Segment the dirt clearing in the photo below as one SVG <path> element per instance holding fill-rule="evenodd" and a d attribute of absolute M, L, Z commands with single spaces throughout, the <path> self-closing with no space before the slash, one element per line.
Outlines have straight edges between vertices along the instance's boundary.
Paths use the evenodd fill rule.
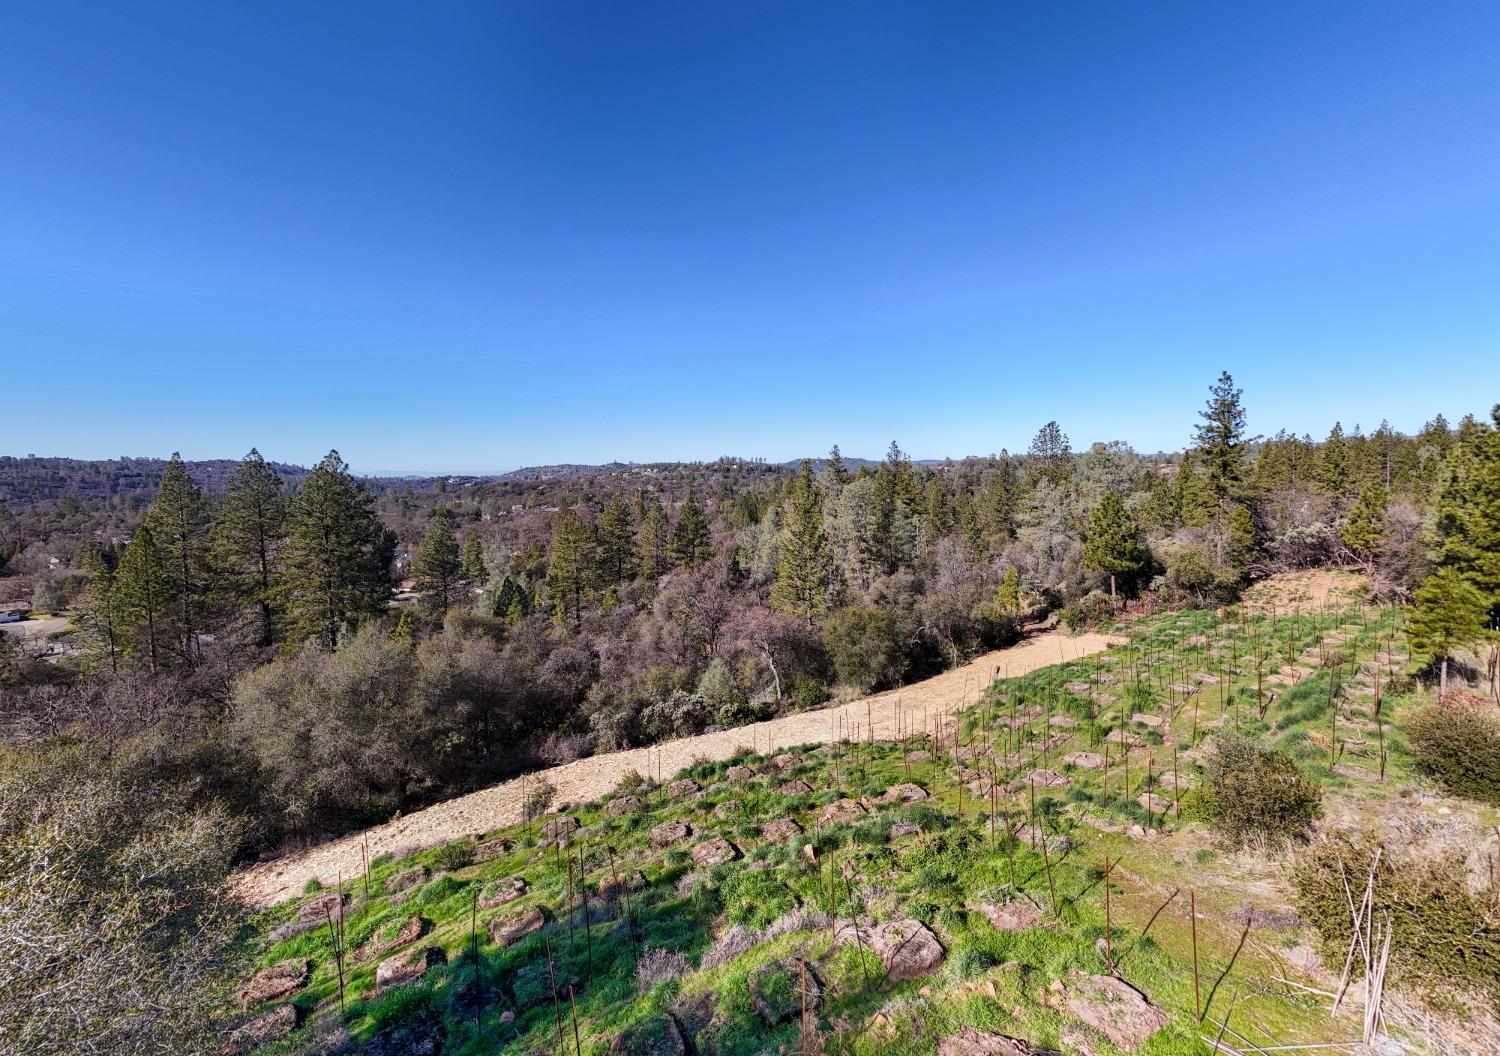
<path fill-rule="evenodd" d="M 598 755 L 531 774 L 525 780 L 530 788 L 542 777 L 557 787 L 557 804 L 585 802 L 607 795 L 628 772 L 669 776 L 699 759 L 719 760 L 731 757 L 742 746 L 766 753 L 776 747 L 835 740 L 841 723 L 846 733 L 872 722 L 876 738 L 893 737 L 899 728 L 920 728 L 924 717 L 951 713 L 976 700 L 996 674 L 1014 676 L 1103 651 L 1123 640 L 1099 634 L 1071 635 L 1055 630 L 1037 634 L 1010 648 L 986 653 L 965 665 L 925 681 L 850 702 L 725 731 L 684 738 L 654 746 Z M 231 891 L 252 906 L 267 907 L 301 893 L 312 877 L 326 883 L 356 875 L 361 869 L 361 838 L 368 837 L 370 856 L 429 847 L 465 836 L 478 835 L 521 820 L 522 779 L 518 778 L 428 808 L 359 833 L 252 867 L 231 878 Z"/>

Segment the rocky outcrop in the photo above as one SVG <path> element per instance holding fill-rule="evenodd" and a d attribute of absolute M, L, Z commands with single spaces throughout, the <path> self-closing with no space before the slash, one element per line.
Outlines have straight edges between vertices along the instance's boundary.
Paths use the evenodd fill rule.
<path fill-rule="evenodd" d="M 946 953 L 938 938 L 925 924 L 913 919 L 904 919 L 877 925 L 862 920 L 857 923 L 842 920 L 836 927 L 835 938 L 839 943 L 858 945 L 875 953 L 884 965 L 888 979 L 895 981 L 914 978 L 935 970 L 945 959 Z"/>
<path fill-rule="evenodd" d="M 695 863 L 701 866 L 713 866 L 727 863 L 736 859 L 741 855 L 737 847 L 724 838 L 714 838 L 698 844 L 692 849 L 692 857 Z"/>
<path fill-rule="evenodd" d="M 540 929 L 545 923 L 545 915 L 539 907 L 533 907 L 523 912 L 495 918 L 489 922 L 489 934 L 491 943 L 502 948 L 512 945 L 528 935 Z"/>
<path fill-rule="evenodd" d="M 237 1028 L 231 1033 L 219 1050 L 222 1056 L 243 1056 L 262 1046 L 286 1037 L 297 1027 L 299 1018 L 298 1010 L 294 1005 L 287 1003 L 270 1009 Z"/>
<path fill-rule="evenodd" d="M 649 833 L 649 839 L 652 846 L 660 848 L 669 846 L 681 841 L 691 835 L 691 829 L 687 824 L 680 822 L 664 822 L 652 828 Z"/>
<path fill-rule="evenodd" d="M 381 962 L 377 968 L 375 982 L 377 992 L 416 981 L 422 977 L 430 968 L 446 962 L 446 955 L 441 947 L 429 946 L 398 954 Z"/>
<path fill-rule="evenodd" d="M 248 1008 L 254 1005 L 286 997 L 306 987 L 310 977 L 310 961 L 305 958 L 292 958 L 270 966 L 258 972 L 236 992 L 236 998 L 241 1008 Z"/>
<path fill-rule="evenodd" d="M 1123 981 L 1113 977 L 1079 973 L 1069 983 L 1066 1002 L 1067 1011 L 1088 1026 L 1101 1033 L 1124 1052 L 1131 1052 L 1143 1044 L 1168 1023 L 1168 1017 L 1164 1011 L 1150 1002 L 1142 993 Z"/>

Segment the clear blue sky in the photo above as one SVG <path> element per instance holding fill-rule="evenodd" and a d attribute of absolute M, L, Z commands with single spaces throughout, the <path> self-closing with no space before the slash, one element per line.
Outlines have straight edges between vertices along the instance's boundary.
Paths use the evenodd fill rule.
<path fill-rule="evenodd" d="M 1076 443 L 1121 438 L 1144 450 L 1181 447 L 1217 371 L 1229 368 L 1245 389 L 1254 432 L 1324 430 L 1334 421 L 1414 429 L 1440 409 L 1455 419 L 1500 397 L 1500 4 L 1478 3 L 582 3 L 24 3 L 0 2 L 0 389 L 7 393 L 5 453 L 239 455 L 254 444 L 270 457 L 306 463 L 336 445 L 358 470 L 492 470 L 544 462 L 763 456 L 778 460 L 828 450 L 877 457 L 893 437 L 918 458 L 1023 448 L 1041 422 L 1056 417 Z"/>

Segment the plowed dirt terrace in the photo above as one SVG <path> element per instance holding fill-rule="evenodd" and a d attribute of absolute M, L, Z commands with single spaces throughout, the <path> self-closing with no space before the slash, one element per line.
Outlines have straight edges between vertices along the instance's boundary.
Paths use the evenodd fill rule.
<path fill-rule="evenodd" d="M 543 777 L 556 787 L 556 804 L 588 802 L 610 793 L 628 773 L 668 777 L 699 759 L 720 760 L 733 756 L 742 746 L 765 752 L 780 746 L 830 742 L 855 730 L 864 737 L 870 724 L 876 738 L 893 738 L 899 730 L 920 729 L 936 715 L 950 714 L 977 700 L 995 676 L 1019 676 L 1042 667 L 1093 655 L 1122 641 L 1099 633 L 1074 636 L 1054 629 L 1034 635 L 1013 647 L 986 653 L 967 664 L 924 681 L 853 701 L 724 731 L 683 738 L 650 747 L 607 753 L 568 763 L 437 804 L 373 828 L 248 868 L 234 877 L 230 886 L 237 896 L 255 907 L 268 907 L 302 892 L 312 877 L 328 883 L 361 871 L 361 841 L 367 837 L 370 857 L 436 845 L 520 821 L 523 794 Z"/>

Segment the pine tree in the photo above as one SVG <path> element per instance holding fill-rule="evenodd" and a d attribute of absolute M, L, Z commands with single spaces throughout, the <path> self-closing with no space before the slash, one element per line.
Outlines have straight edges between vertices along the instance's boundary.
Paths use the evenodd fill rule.
<path fill-rule="evenodd" d="M 1242 491 L 1244 450 L 1247 442 L 1245 435 L 1245 413 L 1241 400 L 1242 391 L 1234 388 L 1232 376 L 1225 370 L 1211 390 L 1212 397 L 1199 414 L 1203 421 L 1196 429 L 1195 442 L 1205 470 L 1205 480 L 1209 493 L 1221 507 L 1230 499 L 1238 497 Z"/>
<path fill-rule="evenodd" d="M 208 507 L 201 491 L 191 480 L 179 454 L 174 453 L 164 470 L 153 505 L 146 518 L 161 559 L 163 574 L 163 616 L 169 629 L 172 650 L 183 663 L 191 665 L 196 657 L 199 635 L 204 629 L 211 586 L 209 556 L 211 522 Z"/>
<path fill-rule="evenodd" d="M 692 568 L 707 562 L 713 555 L 709 524 L 706 515 L 693 490 L 689 489 L 688 494 L 680 510 L 674 534 L 674 548 L 678 564 L 684 568 Z"/>
<path fill-rule="evenodd" d="M 291 504 L 277 590 L 289 640 L 315 639 L 330 651 L 338 647 L 341 631 L 385 612 L 390 596 L 388 570 L 394 544 L 389 532 L 378 522 L 371 499 L 336 451 L 331 451 L 303 481 Z"/>
<path fill-rule="evenodd" d="M 1055 486 L 1063 486 L 1070 478 L 1072 455 L 1069 440 L 1054 419 L 1041 427 L 1033 439 L 1028 453 L 1027 472 L 1030 479 L 1045 481 Z"/>
<path fill-rule="evenodd" d="M 925 514 L 929 536 L 933 538 L 939 538 L 948 534 L 953 528 L 953 511 L 951 497 L 948 487 L 940 476 L 933 475 L 927 485 L 924 496 Z"/>
<path fill-rule="evenodd" d="M 421 541 L 413 562 L 413 572 L 417 590 L 428 612 L 441 617 L 459 598 L 462 564 L 460 550 L 453 530 L 451 512 L 445 507 L 439 507 L 434 514 L 431 525 Z"/>
<path fill-rule="evenodd" d="M 1479 642 L 1489 634 L 1487 600 L 1484 594 L 1454 568 L 1444 568 L 1428 577 L 1417 590 L 1407 630 L 1407 637 L 1416 655 L 1441 662 L 1440 697 L 1446 692 L 1448 660 L 1458 651 Z"/>
<path fill-rule="evenodd" d="M 634 574 L 635 542 L 633 535 L 633 525 L 629 506 L 618 493 L 607 500 L 598 516 L 597 527 L 601 568 L 606 581 L 613 584 L 625 581 Z"/>
<path fill-rule="evenodd" d="M 90 573 L 90 583 L 84 602 L 81 621 L 87 656 L 93 666 L 107 666 L 111 672 L 118 672 L 122 649 L 121 632 L 117 612 L 120 596 L 116 589 L 116 570 L 107 552 L 97 547 L 90 547 L 86 566 Z"/>
<path fill-rule="evenodd" d="M 547 556 L 547 587 L 558 623 L 576 630 L 581 626 L 581 617 L 586 601 L 598 586 L 599 573 L 595 538 L 592 528 L 580 519 L 573 510 L 565 509 L 553 515 L 551 539 Z"/>
<path fill-rule="evenodd" d="M 1317 477 L 1319 484 L 1337 500 L 1341 500 L 1345 490 L 1349 472 L 1349 458 L 1348 443 L 1344 435 L 1341 423 L 1336 422 L 1321 449 Z"/>
<path fill-rule="evenodd" d="M 1019 492 L 1019 482 L 1016 477 L 1016 472 L 1008 457 L 1003 457 L 996 468 L 986 476 L 978 501 L 978 512 L 983 532 L 988 539 L 992 551 L 998 553 L 1015 536 L 1017 504 Z"/>
<path fill-rule="evenodd" d="M 1366 487 L 1340 530 L 1340 537 L 1353 554 L 1368 564 L 1375 557 L 1384 534 L 1388 495 L 1385 486 L 1378 481 Z"/>
<path fill-rule="evenodd" d="M 1472 421 L 1465 422 L 1447 457 L 1436 496 L 1433 535 L 1433 555 L 1439 567 L 1454 570 L 1483 594 L 1492 624 L 1500 626 L 1500 405 L 1493 411 L 1493 427 Z"/>
<path fill-rule="evenodd" d="M 978 558 L 984 553 L 985 547 L 981 519 L 973 499 L 967 491 L 960 491 L 955 500 L 955 519 L 958 529 L 971 556 Z"/>
<path fill-rule="evenodd" d="M 649 580 L 655 580 L 664 574 L 672 567 L 674 560 L 672 527 L 667 512 L 658 500 L 647 505 L 641 519 L 641 527 L 639 535 L 639 568 L 642 575 Z"/>
<path fill-rule="evenodd" d="M 784 523 L 779 547 L 776 577 L 772 589 L 773 606 L 805 621 L 809 626 L 827 609 L 828 595 L 832 580 L 832 558 L 825 528 L 821 496 L 813 478 L 811 462 L 803 461 L 789 499 L 789 513 Z"/>
<path fill-rule="evenodd" d="M 849 482 L 850 476 L 841 454 L 839 445 L 834 444 L 827 459 L 827 473 L 832 484 L 836 489 L 841 488 Z"/>
<path fill-rule="evenodd" d="M 489 576 L 483 560 L 482 549 L 478 536 L 471 533 L 464 543 L 460 577 L 465 581 L 471 584 L 482 586 L 488 582 Z"/>
<path fill-rule="evenodd" d="M 1187 451 L 1182 457 L 1173 480 L 1172 493 L 1172 508 L 1176 522 L 1186 527 L 1201 527 L 1211 522 L 1215 512 L 1215 502 L 1201 476 L 1197 473 L 1193 453 Z"/>
<path fill-rule="evenodd" d="M 113 621 L 122 655 L 144 663 L 152 673 L 158 673 L 166 664 L 175 644 L 171 629 L 171 608 L 176 600 L 170 589 L 171 578 L 149 523 L 138 529 L 125 549 L 116 572 L 112 591 Z"/>
<path fill-rule="evenodd" d="M 274 636 L 276 620 L 273 604 L 276 560 L 285 538 L 288 502 L 282 481 L 268 465 L 257 450 L 252 449 L 232 474 L 213 529 L 212 548 L 216 564 L 223 573 L 231 597 L 237 605 L 256 608 L 259 617 L 261 645 L 269 644 Z"/>
<path fill-rule="evenodd" d="M 1226 527 L 1228 549 L 1227 558 L 1231 566 L 1242 571 L 1254 560 L 1258 550 L 1257 535 L 1253 516 L 1249 507 L 1242 503 L 1236 503 L 1231 507 Z"/>
<path fill-rule="evenodd" d="M 1086 531 L 1083 560 L 1084 567 L 1109 575 L 1112 600 L 1116 598 L 1116 575 L 1138 571 L 1141 564 L 1141 555 L 1136 536 L 1136 524 L 1120 498 L 1115 492 L 1106 492 L 1098 505 L 1091 514 Z"/>

